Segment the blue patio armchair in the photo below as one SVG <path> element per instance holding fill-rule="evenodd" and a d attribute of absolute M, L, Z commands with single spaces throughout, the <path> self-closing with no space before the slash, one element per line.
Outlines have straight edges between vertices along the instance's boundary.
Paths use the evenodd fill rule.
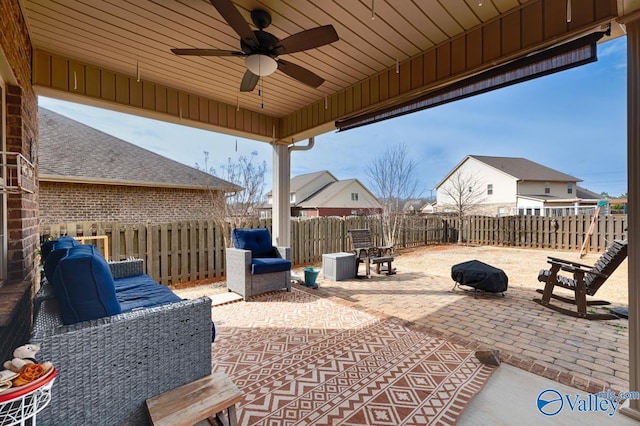
<path fill-rule="evenodd" d="M 271 236 L 268 229 L 261 228 L 253 229 L 236 228 L 232 230 L 231 236 L 234 247 L 226 249 L 226 273 L 228 290 L 240 294 L 247 302 L 251 296 L 267 292 L 285 289 L 291 292 L 291 271 L 290 248 L 273 246 Z"/>

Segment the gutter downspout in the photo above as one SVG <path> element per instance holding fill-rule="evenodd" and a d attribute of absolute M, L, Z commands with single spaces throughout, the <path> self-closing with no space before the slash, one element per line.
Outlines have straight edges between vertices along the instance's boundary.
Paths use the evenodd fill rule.
<path fill-rule="evenodd" d="M 289 152 L 296 151 L 306 151 L 312 149 L 314 146 L 314 141 L 315 137 L 310 137 L 308 140 L 308 144 L 305 146 L 297 146 L 293 143 L 290 145 L 288 147 Z"/>

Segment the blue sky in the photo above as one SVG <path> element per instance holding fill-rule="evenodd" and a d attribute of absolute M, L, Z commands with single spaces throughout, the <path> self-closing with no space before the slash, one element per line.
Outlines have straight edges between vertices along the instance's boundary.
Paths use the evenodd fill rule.
<path fill-rule="evenodd" d="M 598 193 L 605 191 L 614 196 L 627 192 L 626 142 L 626 38 L 622 37 L 598 46 L 598 62 L 402 117 L 348 131 L 326 133 L 315 138 L 315 147 L 309 151 L 293 151 L 291 161 L 292 176 L 327 169 L 339 179 L 357 178 L 367 185 L 366 167 L 387 148 L 403 142 L 417 163 L 424 196 L 429 196 L 437 183 L 467 155 L 522 157 L 582 179 L 580 185 Z M 42 97 L 38 100 L 42 106 L 169 158 L 192 166 L 205 163 L 203 151 L 209 151 L 208 166 L 216 167 L 231 159 L 257 151 L 259 160 L 266 160 L 268 171 L 266 187 L 271 190 L 272 150 L 268 144 L 211 132 Z"/>

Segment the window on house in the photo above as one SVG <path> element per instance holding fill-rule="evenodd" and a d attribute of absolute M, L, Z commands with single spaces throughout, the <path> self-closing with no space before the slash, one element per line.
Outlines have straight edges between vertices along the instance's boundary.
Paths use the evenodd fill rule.
<path fill-rule="evenodd" d="M 535 208 L 534 211 L 534 215 L 536 216 L 540 216 L 541 213 L 541 209 L 539 208 Z"/>
<path fill-rule="evenodd" d="M 492 195 L 493 193 L 493 186 L 492 184 L 488 184 L 487 187 L 487 195 Z"/>
<path fill-rule="evenodd" d="M 290 195 L 290 202 L 293 202 L 291 203 L 295 202 L 295 195 L 296 194 L 292 193 Z"/>
<path fill-rule="evenodd" d="M 351 200 L 354 201 L 358 201 L 358 193 L 351 193 Z"/>
<path fill-rule="evenodd" d="M 572 194 L 573 192 L 573 185 L 570 181 L 567 185 L 567 192 L 568 194 Z"/>
<path fill-rule="evenodd" d="M 546 194 L 550 194 L 550 184 L 549 182 L 545 182 L 545 186 L 544 193 Z"/>

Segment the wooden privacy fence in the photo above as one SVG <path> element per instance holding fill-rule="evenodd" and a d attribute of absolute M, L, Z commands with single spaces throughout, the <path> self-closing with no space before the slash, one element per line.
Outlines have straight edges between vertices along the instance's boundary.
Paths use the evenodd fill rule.
<path fill-rule="evenodd" d="M 471 216 L 465 219 L 463 235 L 465 242 L 483 245 L 499 245 L 504 246 L 579 251 L 588 234 L 592 219 L 592 215 L 577 215 L 558 217 L 524 216 L 491 217 L 477 216 Z M 601 215 L 596 218 L 592 235 L 587 240 L 587 246 L 590 252 L 602 252 L 611 244 L 614 239 L 627 239 L 627 215 Z"/>
<path fill-rule="evenodd" d="M 225 273 L 225 237 L 228 242 L 231 228 L 210 220 L 204 221 L 186 221 L 161 224 L 131 224 L 88 222 L 41 225 L 40 232 L 43 238 L 60 236 L 66 234 L 74 237 L 107 236 L 108 250 L 111 260 L 122 260 L 133 257 L 144 259 L 147 273 L 160 283 L 169 284 L 222 277 Z M 502 218 L 471 216 L 464 220 L 463 238 L 466 243 L 538 248 L 556 250 L 579 250 L 591 222 L 591 216 L 571 216 L 555 218 L 524 216 Z M 348 234 L 349 229 L 369 228 L 377 245 L 383 245 L 381 219 L 377 217 L 352 216 L 348 217 L 291 218 L 291 256 L 294 264 L 307 264 L 321 262 L 322 254 L 349 251 L 350 245 Z M 457 220 L 450 216 L 407 216 L 401 219 L 395 246 L 401 248 L 420 246 L 428 244 L 456 242 L 458 237 Z M 590 251 L 603 251 L 613 239 L 626 238 L 626 216 L 616 215 L 599 217 L 589 243 Z M 249 227 L 265 227 L 271 230 L 271 219 L 256 220 Z M 99 242 L 98 247 L 105 253 Z"/>
<path fill-rule="evenodd" d="M 223 229 L 213 221 L 184 221 L 162 224 L 141 224 L 95 223 L 88 222 L 51 225 L 42 225 L 40 229 L 41 237 L 55 237 L 66 234 L 75 237 L 98 235 L 107 235 L 111 260 L 123 260 L 129 258 L 140 258 L 144 260 L 146 273 L 162 284 L 170 284 L 224 276 L 224 262 L 225 248 L 224 235 L 229 235 L 229 229 Z"/>

